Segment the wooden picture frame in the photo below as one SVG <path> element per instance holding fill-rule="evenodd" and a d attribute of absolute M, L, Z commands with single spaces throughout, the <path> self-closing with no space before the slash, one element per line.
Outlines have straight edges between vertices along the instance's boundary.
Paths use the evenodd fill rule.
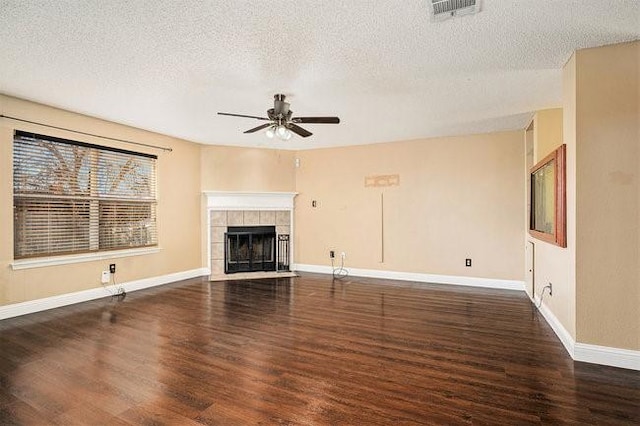
<path fill-rule="evenodd" d="M 530 169 L 530 200 L 529 223 L 529 232 L 534 238 L 563 247 L 567 247 L 566 236 L 566 145 L 563 144 Z"/>

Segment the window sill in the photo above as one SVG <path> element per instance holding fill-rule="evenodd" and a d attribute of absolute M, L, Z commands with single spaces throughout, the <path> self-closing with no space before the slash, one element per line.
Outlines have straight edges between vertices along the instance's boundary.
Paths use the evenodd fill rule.
<path fill-rule="evenodd" d="M 87 262 L 101 260 L 151 254 L 158 253 L 161 249 L 158 247 L 149 247 L 145 248 L 129 249 L 106 252 L 89 253 L 85 254 L 61 256 L 26 259 L 15 260 L 11 265 L 13 270 L 18 270 L 69 264 Z"/>

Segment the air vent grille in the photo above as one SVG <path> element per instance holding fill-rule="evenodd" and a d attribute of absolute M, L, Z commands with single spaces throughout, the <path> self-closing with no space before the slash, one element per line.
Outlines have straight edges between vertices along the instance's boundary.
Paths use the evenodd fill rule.
<path fill-rule="evenodd" d="M 435 20 L 441 20 L 464 15 L 479 13 L 481 0 L 430 0 L 431 5 L 432 17 Z"/>

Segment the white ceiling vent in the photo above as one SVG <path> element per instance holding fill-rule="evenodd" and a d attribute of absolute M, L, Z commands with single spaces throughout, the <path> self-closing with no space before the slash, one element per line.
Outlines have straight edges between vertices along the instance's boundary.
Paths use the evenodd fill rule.
<path fill-rule="evenodd" d="M 439 21 L 459 16 L 474 14 L 480 11 L 480 6 L 481 0 L 429 0 L 431 15 L 432 13 L 432 20 Z"/>

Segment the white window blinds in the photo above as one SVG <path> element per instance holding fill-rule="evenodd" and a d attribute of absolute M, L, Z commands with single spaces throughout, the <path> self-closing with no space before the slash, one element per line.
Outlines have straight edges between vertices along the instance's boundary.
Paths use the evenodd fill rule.
<path fill-rule="evenodd" d="M 94 145 L 41 135 L 16 131 L 14 139 L 13 161 L 14 187 L 14 259 L 152 246 L 157 245 L 156 200 L 156 156 Z"/>

